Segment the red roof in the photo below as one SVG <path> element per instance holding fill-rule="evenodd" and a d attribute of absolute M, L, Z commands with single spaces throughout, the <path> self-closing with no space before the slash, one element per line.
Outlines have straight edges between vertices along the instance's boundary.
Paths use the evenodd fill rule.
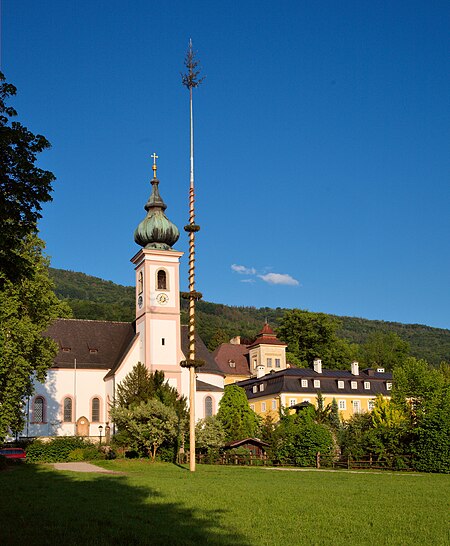
<path fill-rule="evenodd" d="M 287 344 L 278 339 L 276 335 L 271 328 L 267 322 L 266 322 L 261 330 L 258 334 L 256 340 L 247 347 L 252 348 L 262 344 L 287 346 Z"/>
<path fill-rule="evenodd" d="M 214 358 L 222 372 L 226 373 L 228 375 L 244 375 L 251 376 L 248 359 L 248 354 L 247 345 L 225 343 L 217 347 L 213 354 Z"/>

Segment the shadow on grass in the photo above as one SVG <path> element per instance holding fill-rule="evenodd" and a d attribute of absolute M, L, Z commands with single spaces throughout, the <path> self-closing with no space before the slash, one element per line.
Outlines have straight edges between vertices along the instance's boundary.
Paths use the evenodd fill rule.
<path fill-rule="evenodd" d="M 0 488 L 2 492 L 0 507 L 0 544 L 7 546 L 19 544 L 23 546 L 51 544 L 80 545 L 117 545 L 162 544 L 171 546 L 212 544 L 219 545 L 249 546 L 249 542 L 234 531 L 220 523 L 223 510 L 197 511 L 178 503 L 165 501 L 164 483 L 159 491 L 147 486 L 131 486 L 126 476 L 76 473 L 72 476 L 47 467 L 29 464 L 10 471 L 0 473 Z"/>

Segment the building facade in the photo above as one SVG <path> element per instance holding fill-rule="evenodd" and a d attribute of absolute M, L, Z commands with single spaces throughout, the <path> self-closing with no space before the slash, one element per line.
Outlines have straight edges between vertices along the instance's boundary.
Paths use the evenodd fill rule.
<path fill-rule="evenodd" d="M 188 398 L 189 371 L 179 366 L 188 354 L 188 327 L 180 325 L 180 295 L 179 266 L 182 253 L 172 249 L 179 236 L 178 228 L 165 216 L 166 206 L 159 193 L 159 182 L 154 164 L 151 195 L 145 206 L 146 216 L 135 231 L 135 241 L 142 247 L 132 259 L 136 276 L 135 319 L 134 323 L 64 319 L 56 320 L 44 334 L 56 340 L 59 351 L 44 383 L 35 382 L 35 393 L 26 403 L 26 425 L 21 435 L 30 437 L 66 435 L 97 436 L 110 432 L 115 428 L 109 417 L 109 410 L 114 400 L 117 386 L 139 361 L 144 363 L 150 372 L 163 371 L 169 384 L 177 389 L 180 394 Z M 196 337 L 196 352 L 206 364 L 197 371 L 197 385 L 195 407 L 197 419 L 216 413 L 224 389 L 224 375 L 200 338 Z"/>

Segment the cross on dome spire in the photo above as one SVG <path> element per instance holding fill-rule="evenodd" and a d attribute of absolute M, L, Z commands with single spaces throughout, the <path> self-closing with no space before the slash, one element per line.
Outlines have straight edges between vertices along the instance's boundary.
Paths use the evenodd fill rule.
<path fill-rule="evenodd" d="M 151 156 L 152 159 L 153 157 L 153 167 L 152 165 L 153 173 L 153 178 L 155 179 L 158 177 L 156 176 L 157 170 L 156 159 L 160 158 L 159 157 L 156 153 L 155 151 Z"/>

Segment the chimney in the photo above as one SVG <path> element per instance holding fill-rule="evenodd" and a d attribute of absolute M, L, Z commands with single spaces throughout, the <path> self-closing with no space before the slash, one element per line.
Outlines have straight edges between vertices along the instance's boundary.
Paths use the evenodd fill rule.
<path fill-rule="evenodd" d="M 230 340 L 230 344 L 239 345 L 240 345 L 241 341 L 240 340 L 240 336 L 237 336 L 235 337 Z"/>
<path fill-rule="evenodd" d="M 261 378 L 262 377 L 265 375 L 265 369 L 264 365 L 260 364 L 257 367 L 257 378 Z"/>
<path fill-rule="evenodd" d="M 354 375 L 359 375 L 359 363 L 356 361 L 355 361 L 351 363 L 351 374 Z"/>
<path fill-rule="evenodd" d="M 322 360 L 317 358 L 313 360 L 314 370 L 314 371 L 319 374 L 322 374 Z"/>

